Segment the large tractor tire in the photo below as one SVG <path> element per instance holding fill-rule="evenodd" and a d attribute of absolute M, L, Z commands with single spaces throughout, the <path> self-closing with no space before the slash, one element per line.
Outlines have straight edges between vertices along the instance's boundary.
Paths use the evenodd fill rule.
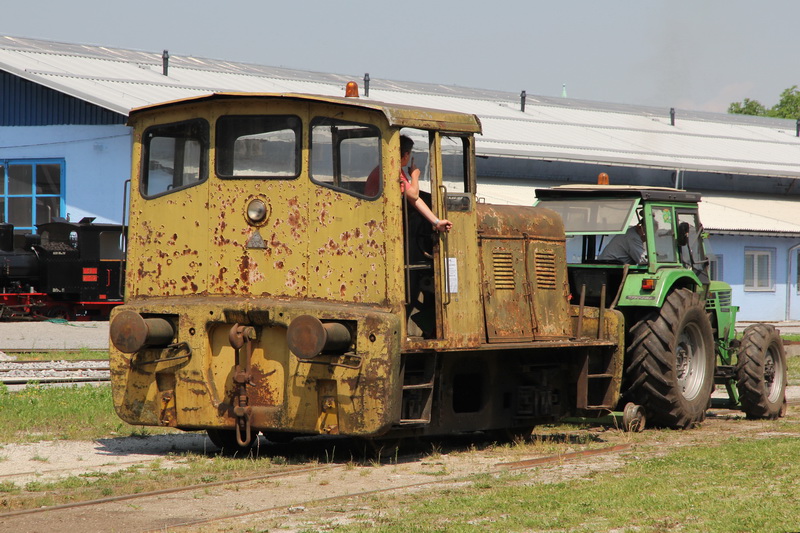
<path fill-rule="evenodd" d="M 787 382 L 787 369 L 786 358 L 782 340 L 778 332 L 772 325 L 754 324 L 745 329 L 738 354 L 738 360 L 736 368 L 737 384 L 741 405 L 748 418 L 775 419 L 785 413 L 785 390 Z"/>
<path fill-rule="evenodd" d="M 644 407 L 648 422 L 658 426 L 674 428 L 690 428 L 704 420 L 713 387 L 716 357 L 711 323 L 699 295 L 687 289 L 678 289 L 669 295 L 660 311 L 652 313 L 637 323 L 631 331 L 625 379 L 627 383 L 626 398 Z"/>

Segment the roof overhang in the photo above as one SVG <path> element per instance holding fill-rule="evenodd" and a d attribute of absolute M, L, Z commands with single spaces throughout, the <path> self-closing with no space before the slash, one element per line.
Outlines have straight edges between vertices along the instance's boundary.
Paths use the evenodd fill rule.
<path fill-rule="evenodd" d="M 170 107 L 221 100 L 244 99 L 258 99 L 267 100 L 271 99 L 311 101 L 374 110 L 382 113 L 386 118 L 390 126 L 437 130 L 456 133 L 481 133 L 481 123 L 476 115 L 456 112 L 393 104 L 364 99 L 293 93 L 258 93 L 217 92 L 204 95 L 165 102 L 136 108 L 130 111 L 129 121 L 135 120 L 139 115 Z"/>
<path fill-rule="evenodd" d="M 627 198 L 634 197 L 646 200 L 696 203 L 700 201 L 702 196 L 698 193 L 677 189 L 661 187 L 633 186 L 583 185 L 564 185 L 555 187 L 536 189 L 536 196 L 540 198 L 591 198 L 600 201 L 604 198 Z"/>

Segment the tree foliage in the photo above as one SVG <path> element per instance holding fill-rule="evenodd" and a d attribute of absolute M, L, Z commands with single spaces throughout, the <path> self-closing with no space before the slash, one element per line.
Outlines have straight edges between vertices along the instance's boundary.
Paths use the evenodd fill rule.
<path fill-rule="evenodd" d="M 800 91 L 796 84 L 781 93 L 779 102 L 770 108 L 767 108 L 757 100 L 753 100 L 746 98 L 741 102 L 735 102 L 731 103 L 727 113 L 793 119 L 800 119 Z"/>
<path fill-rule="evenodd" d="M 783 91 L 779 102 L 769 110 L 768 115 L 769 116 L 781 118 L 800 119 L 800 92 L 797 85 L 795 85 Z"/>
<path fill-rule="evenodd" d="M 735 102 L 731 103 L 728 109 L 728 113 L 758 116 L 766 116 L 766 107 L 758 101 L 746 98 L 741 102 Z"/>

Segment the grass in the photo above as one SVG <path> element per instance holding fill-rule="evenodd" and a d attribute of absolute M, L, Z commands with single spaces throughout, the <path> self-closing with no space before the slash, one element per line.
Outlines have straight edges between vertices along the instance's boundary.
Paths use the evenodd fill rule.
<path fill-rule="evenodd" d="M 17 392 L 9 392 L 5 385 L 0 385 L 0 443 L 17 442 L 32 442 L 57 439 L 88 440 L 111 436 L 127 435 L 135 431 L 142 431 L 121 421 L 114 412 L 110 385 L 98 386 L 49 387 L 31 386 Z M 157 428 L 153 428 L 151 432 L 165 432 Z"/>
<path fill-rule="evenodd" d="M 379 532 L 434 531 L 460 532 L 485 531 L 699 531 L 706 532 L 799 530 L 800 516 L 800 439 L 783 437 L 759 440 L 730 438 L 719 446 L 679 448 L 663 456 L 634 461 L 615 471 L 590 474 L 578 480 L 552 483 L 529 483 L 527 473 L 475 476 L 468 486 L 443 490 L 421 499 L 415 494 L 396 497 L 378 513 L 363 514 L 350 525 L 334 529 L 343 532 L 371 530 Z"/>
<path fill-rule="evenodd" d="M 787 356 L 787 380 L 789 385 L 800 385 L 800 355 L 793 356 Z"/>

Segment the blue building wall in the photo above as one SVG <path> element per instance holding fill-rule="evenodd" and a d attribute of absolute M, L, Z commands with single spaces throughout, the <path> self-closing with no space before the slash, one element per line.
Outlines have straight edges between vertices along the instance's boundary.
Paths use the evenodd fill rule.
<path fill-rule="evenodd" d="M 4 71 L 0 71 L 0 126 L 28 126 L 70 124 L 123 124 L 127 121 L 125 116 L 43 86 L 36 84 Z"/>
<path fill-rule="evenodd" d="M 89 216 L 97 218 L 96 222 L 121 223 L 124 181 L 130 177 L 131 147 L 132 143 L 131 128 L 120 125 L 68 125 L 0 127 L 0 160 L 51 159 L 64 159 L 63 191 L 64 200 L 63 217 L 68 213 L 73 221 Z"/>
<path fill-rule="evenodd" d="M 742 321 L 767 321 L 800 320 L 800 300 L 797 293 L 797 258 L 800 247 L 800 240 L 780 237 L 759 237 L 720 235 L 711 234 L 710 241 L 715 256 L 722 256 L 721 279 L 732 286 L 733 294 L 733 303 L 740 307 L 738 319 Z M 745 290 L 745 251 L 749 249 L 765 250 L 774 252 L 774 258 L 771 266 L 773 283 L 769 290 Z"/>

